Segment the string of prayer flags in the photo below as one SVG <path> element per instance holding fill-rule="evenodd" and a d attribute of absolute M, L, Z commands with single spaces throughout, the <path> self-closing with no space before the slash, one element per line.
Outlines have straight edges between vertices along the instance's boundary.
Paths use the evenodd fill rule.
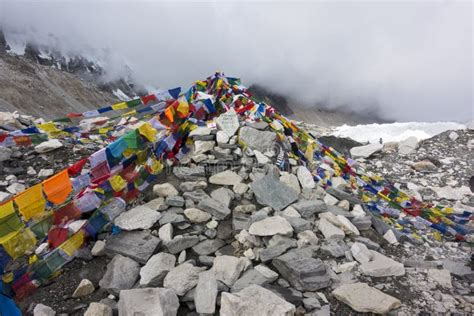
<path fill-rule="evenodd" d="M 66 169 L 49 178 L 43 182 L 43 189 L 49 201 L 55 204 L 60 204 L 64 202 L 68 197 L 73 190 L 73 188 L 69 176 L 68 170 Z"/>
<path fill-rule="evenodd" d="M 143 136 L 149 141 L 152 142 L 154 141 L 157 134 L 157 131 L 153 128 L 149 122 L 147 122 L 143 124 L 138 128 L 139 133 Z"/>
<path fill-rule="evenodd" d="M 14 200 L 17 206 L 19 211 L 26 221 L 30 220 L 33 217 L 41 215 L 45 211 L 46 201 L 43 195 L 42 184 L 40 183 L 29 188 L 25 191 L 17 196 Z"/>
<path fill-rule="evenodd" d="M 7 253 L 14 259 L 16 259 L 23 255 L 26 252 L 31 250 L 36 244 L 36 239 L 34 235 L 29 228 L 16 232 L 12 237 L 7 240 L 2 242 L 1 246 L 2 245 Z"/>

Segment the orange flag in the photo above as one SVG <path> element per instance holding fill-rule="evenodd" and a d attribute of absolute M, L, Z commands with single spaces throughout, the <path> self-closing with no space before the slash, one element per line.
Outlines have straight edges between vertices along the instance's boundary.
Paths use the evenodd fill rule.
<path fill-rule="evenodd" d="M 43 196 L 42 187 L 41 183 L 27 189 L 22 193 L 17 196 L 14 200 L 18 207 L 19 211 L 27 221 L 31 218 L 40 215 L 44 212 L 45 208 L 46 202 Z"/>
<path fill-rule="evenodd" d="M 165 111 L 165 115 L 168 120 L 172 123 L 174 122 L 174 115 L 175 111 L 173 105 L 171 105 L 167 107 Z"/>
<path fill-rule="evenodd" d="M 68 174 L 68 170 L 66 169 L 48 179 L 43 182 L 43 188 L 46 195 L 49 201 L 55 204 L 60 204 L 64 202 L 73 190 L 71 182 Z"/>

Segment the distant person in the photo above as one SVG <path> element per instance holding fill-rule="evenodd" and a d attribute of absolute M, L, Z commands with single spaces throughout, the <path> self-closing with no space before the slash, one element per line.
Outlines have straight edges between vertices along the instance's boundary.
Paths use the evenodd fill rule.
<path fill-rule="evenodd" d="M 380 144 L 384 143 L 383 142 L 382 138 L 380 138 L 379 141 Z"/>

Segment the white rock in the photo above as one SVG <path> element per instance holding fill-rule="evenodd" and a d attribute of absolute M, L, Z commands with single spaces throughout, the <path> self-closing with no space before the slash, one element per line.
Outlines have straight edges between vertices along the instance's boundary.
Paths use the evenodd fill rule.
<path fill-rule="evenodd" d="M 237 114 L 233 108 L 230 109 L 230 110 L 222 114 L 218 117 L 215 120 L 217 125 L 219 129 L 226 133 L 229 137 L 232 137 L 236 132 L 240 126 Z"/>
<path fill-rule="evenodd" d="M 25 185 L 18 183 L 14 183 L 12 184 L 6 188 L 7 191 L 12 194 L 16 194 L 21 192 L 25 190 L 26 189 Z"/>
<path fill-rule="evenodd" d="M 341 215 L 337 215 L 337 218 L 340 223 L 341 223 L 341 227 L 345 233 L 346 233 L 349 235 L 354 235 L 359 236 L 360 234 L 360 233 L 356 226 L 353 225 L 345 216 Z"/>
<path fill-rule="evenodd" d="M 369 262 L 373 259 L 373 255 L 367 247 L 366 245 L 359 242 L 356 242 L 352 245 L 351 250 L 352 256 L 360 263 L 365 263 Z"/>
<path fill-rule="evenodd" d="M 313 177 L 313 176 L 309 170 L 305 167 L 304 166 L 300 166 L 297 170 L 297 177 L 303 189 L 308 188 L 306 189 L 311 189 L 315 188 L 315 183 Z"/>
<path fill-rule="evenodd" d="M 140 273 L 140 286 L 155 286 L 162 282 L 166 275 L 170 270 L 174 268 L 176 261 L 176 259 L 174 255 L 166 253 L 159 253 L 152 256 L 145 265 L 141 268 Z"/>
<path fill-rule="evenodd" d="M 375 251 L 371 250 L 369 251 L 373 254 L 373 258 L 370 262 L 362 263 L 359 268 L 362 274 L 374 277 L 401 276 L 405 274 L 405 269 L 403 264 L 398 262 Z"/>
<path fill-rule="evenodd" d="M 120 293 L 120 299 L 118 305 L 118 314 L 121 316 L 136 316 L 140 315 L 147 316 L 152 316 L 156 315 L 165 316 L 173 316 L 177 315 L 179 304 L 178 298 L 173 290 L 162 288 L 144 288 L 142 289 L 122 290 Z"/>
<path fill-rule="evenodd" d="M 239 258 L 232 256 L 224 255 L 222 256 L 217 256 L 214 260 L 212 269 L 215 273 L 217 281 L 218 280 L 230 287 L 235 283 L 243 271 L 245 271 L 251 264 L 248 258 Z"/>
<path fill-rule="evenodd" d="M 182 296 L 187 292 L 196 286 L 199 277 L 199 273 L 206 268 L 196 267 L 189 263 L 183 263 L 169 271 L 164 280 L 163 286 L 166 288 L 172 289 L 177 295 Z"/>
<path fill-rule="evenodd" d="M 366 214 L 361 205 L 357 204 L 355 204 L 351 212 L 351 214 L 355 217 L 362 217 L 366 216 Z"/>
<path fill-rule="evenodd" d="M 218 144 L 223 144 L 228 143 L 230 138 L 228 134 L 223 131 L 218 131 L 216 134 L 216 139 Z"/>
<path fill-rule="evenodd" d="M 91 254 L 94 256 L 101 256 L 105 255 L 106 251 L 106 244 L 104 241 L 100 240 L 99 240 L 97 241 L 96 241 L 91 251 Z"/>
<path fill-rule="evenodd" d="M 297 244 L 299 248 L 300 248 L 311 245 L 316 245 L 319 243 L 319 239 L 318 238 L 313 231 L 309 230 L 307 230 L 297 234 L 298 239 Z"/>
<path fill-rule="evenodd" d="M 161 216 L 159 212 L 153 210 L 145 206 L 141 205 L 134 208 L 119 215 L 114 221 L 115 225 L 124 230 L 149 229 L 158 221 Z"/>
<path fill-rule="evenodd" d="M 282 215 L 285 217 L 296 217 L 301 218 L 301 214 L 293 207 L 292 206 L 288 206 L 286 209 L 281 212 L 281 216 Z"/>
<path fill-rule="evenodd" d="M 394 233 L 390 228 L 383 236 L 385 240 L 391 244 L 395 244 L 399 242 L 398 241 Z"/>
<path fill-rule="evenodd" d="M 342 240 L 345 236 L 344 232 L 340 229 L 332 224 L 326 219 L 325 218 L 321 218 L 318 223 L 318 228 L 322 233 L 327 240 Z"/>
<path fill-rule="evenodd" d="M 354 270 L 358 264 L 356 261 L 351 261 L 353 262 L 349 262 L 338 265 L 338 267 L 337 267 L 339 272 L 342 273 Z"/>
<path fill-rule="evenodd" d="M 217 281 L 215 275 L 213 271 L 204 271 L 199 274 L 199 277 L 195 292 L 194 293 L 194 301 L 196 308 L 196 312 L 202 314 L 214 314 L 216 306 L 216 302 L 218 291 L 218 286 Z"/>
<path fill-rule="evenodd" d="M 165 242 L 170 241 L 173 239 L 173 227 L 171 223 L 167 223 L 159 228 L 158 235 L 161 240 Z"/>
<path fill-rule="evenodd" d="M 0 162 L 5 161 L 11 158 L 12 152 L 13 154 L 12 150 L 6 147 L 2 146 L 0 146 Z"/>
<path fill-rule="evenodd" d="M 447 136 L 451 139 L 449 140 L 456 141 L 459 137 L 459 135 L 454 131 L 453 131 Z"/>
<path fill-rule="evenodd" d="M 454 188 L 449 186 L 444 186 L 446 187 L 432 187 L 432 190 L 435 191 L 436 195 L 440 198 L 450 200 L 460 200 L 466 195 L 470 195 L 472 194 L 470 190 L 467 186 L 462 186 L 458 188 Z"/>
<path fill-rule="evenodd" d="M 242 182 L 242 177 L 240 176 L 236 173 L 230 170 L 226 170 L 226 171 L 221 172 L 211 176 L 208 181 L 213 184 L 224 185 L 235 185 L 241 182 Z"/>
<path fill-rule="evenodd" d="M 210 128 L 204 127 L 197 127 L 189 133 L 189 137 L 197 136 L 201 136 L 210 135 L 210 134 L 212 130 Z"/>
<path fill-rule="evenodd" d="M 210 151 L 214 148 L 215 144 L 215 142 L 213 141 L 199 141 L 199 140 L 194 142 L 194 154 L 204 154 Z"/>
<path fill-rule="evenodd" d="M 35 253 L 37 255 L 41 255 L 48 251 L 49 249 L 49 244 L 46 242 L 41 244 L 36 248 Z"/>
<path fill-rule="evenodd" d="M 27 174 L 30 175 L 37 175 L 37 173 L 35 169 L 31 166 L 28 166 L 27 170 Z"/>
<path fill-rule="evenodd" d="M 378 143 L 370 143 L 370 144 L 362 146 L 352 147 L 350 150 L 351 157 L 354 159 L 361 158 L 368 158 L 373 155 L 373 154 L 382 150 L 383 146 L 382 144 Z"/>
<path fill-rule="evenodd" d="M 408 155 L 415 151 L 418 146 L 418 141 L 416 137 L 412 136 L 400 142 L 398 148 L 399 146 L 398 151 L 400 155 Z"/>
<path fill-rule="evenodd" d="M 297 176 L 293 174 L 286 172 L 280 176 L 280 181 L 282 182 L 291 188 L 298 194 L 300 194 L 301 190 Z"/>
<path fill-rule="evenodd" d="M 35 147 L 35 151 L 38 153 L 44 153 L 52 151 L 59 148 L 63 147 L 63 145 L 59 140 L 55 139 L 51 139 L 51 140 L 46 141 L 36 146 Z"/>
<path fill-rule="evenodd" d="M 270 283 L 275 281 L 278 279 L 279 275 L 279 274 L 269 268 L 263 264 L 258 264 L 260 265 L 255 266 L 255 270 L 256 270 L 264 276 L 264 277 L 268 279 Z"/>
<path fill-rule="evenodd" d="M 178 192 L 174 186 L 170 183 L 164 183 L 162 184 L 157 184 L 153 186 L 153 192 L 155 196 L 162 197 L 177 196 L 178 194 Z"/>
<path fill-rule="evenodd" d="M 399 300 L 380 291 L 375 288 L 369 286 L 365 283 L 355 283 L 353 284 L 344 284 L 335 289 L 332 293 L 334 297 L 348 305 L 354 310 L 358 312 L 384 314 L 388 313 L 390 310 L 395 309 L 401 306 L 401 302 Z"/>
<path fill-rule="evenodd" d="M 428 273 L 427 274 L 428 278 L 434 281 L 443 287 L 447 288 L 451 288 L 453 287 L 451 281 L 451 275 L 449 271 L 445 269 L 437 270 L 439 269 L 428 269 Z"/>
<path fill-rule="evenodd" d="M 254 150 L 254 153 L 258 163 L 261 164 L 266 164 L 270 162 L 270 159 L 264 155 L 264 154 L 257 150 Z"/>
<path fill-rule="evenodd" d="M 248 191 L 249 186 L 247 184 L 243 183 L 239 183 L 235 185 L 234 184 L 233 189 L 234 193 L 241 195 Z"/>
<path fill-rule="evenodd" d="M 185 215 L 191 222 L 196 223 L 201 223 L 209 221 L 211 219 L 211 215 L 208 213 L 203 211 L 196 208 L 189 208 L 184 210 Z"/>
<path fill-rule="evenodd" d="M 41 304 L 37 304 L 34 309 L 33 312 L 33 316 L 55 316 L 56 314 L 56 313 L 51 307 Z M 8 316 L 7 314 L 6 316 Z"/>
<path fill-rule="evenodd" d="M 0 203 L 1 203 L 8 200 L 12 195 L 10 193 L 2 192 L 0 190 Z"/>
<path fill-rule="evenodd" d="M 77 287 L 74 292 L 72 296 L 73 298 L 77 298 L 89 295 L 95 291 L 95 288 L 93 284 L 90 280 L 86 279 L 83 279 Z"/>
<path fill-rule="evenodd" d="M 289 303 L 282 298 L 271 291 L 257 285 L 251 285 L 236 293 L 230 293 L 222 292 L 220 315 L 223 316 L 237 316 L 241 315 L 250 316 L 287 316 L 294 315 L 296 309 L 294 305 Z"/>
<path fill-rule="evenodd" d="M 256 222 L 252 223 L 249 229 L 249 233 L 253 235 L 260 236 L 272 236 L 277 234 L 284 235 L 290 235 L 293 233 L 293 229 L 290 223 L 284 218 L 280 216 L 271 216 L 273 217 L 268 217 Z"/>
<path fill-rule="evenodd" d="M 113 316 L 113 311 L 111 307 L 105 304 L 94 302 L 90 304 L 88 308 L 84 314 L 84 316 Z"/>
<path fill-rule="evenodd" d="M 325 203 L 325 204 L 330 206 L 335 205 L 339 202 L 339 200 L 333 196 L 329 194 L 326 194 L 323 200 Z"/>
<path fill-rule="evenodd" d="M 46 178 L 52 176 L 54 174 L 54 170 L 52 169 L 41 169 L 38 174 L 38 177 L 41 178 Z"/>

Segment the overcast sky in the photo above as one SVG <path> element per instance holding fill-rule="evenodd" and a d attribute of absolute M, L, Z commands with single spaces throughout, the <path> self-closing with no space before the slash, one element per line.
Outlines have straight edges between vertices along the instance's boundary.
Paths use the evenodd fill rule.
<path fill-rule="evenodd" d="M 125 63 L 131 67 L 138 81 L 152 87 L 189 86 L 193 81 L 206 77 L 219 69 L 228 75 L 241 77 L 245 85 L 257 83 L 295 99 L 297 103 L 307 106 L 322 104 L 332 107 L 344 105 L 359 111 L 377 106 L 383 117 L 403 121 L 422 121 L 449 120 L 466 121 L 474 119 L 473 90 L 473 6 L 471 1 L 388 1 L 279 2 L 217 1 L 211 2 L 143 1 L 138 3 L 130 1 L 44 1 L 0 0 L 0 23 L 10 39 L 27 37 L 42 43 L 51 43 L 63 50 L 78 52 L 100 59 L 110 74 L 119 73 Z"/>

